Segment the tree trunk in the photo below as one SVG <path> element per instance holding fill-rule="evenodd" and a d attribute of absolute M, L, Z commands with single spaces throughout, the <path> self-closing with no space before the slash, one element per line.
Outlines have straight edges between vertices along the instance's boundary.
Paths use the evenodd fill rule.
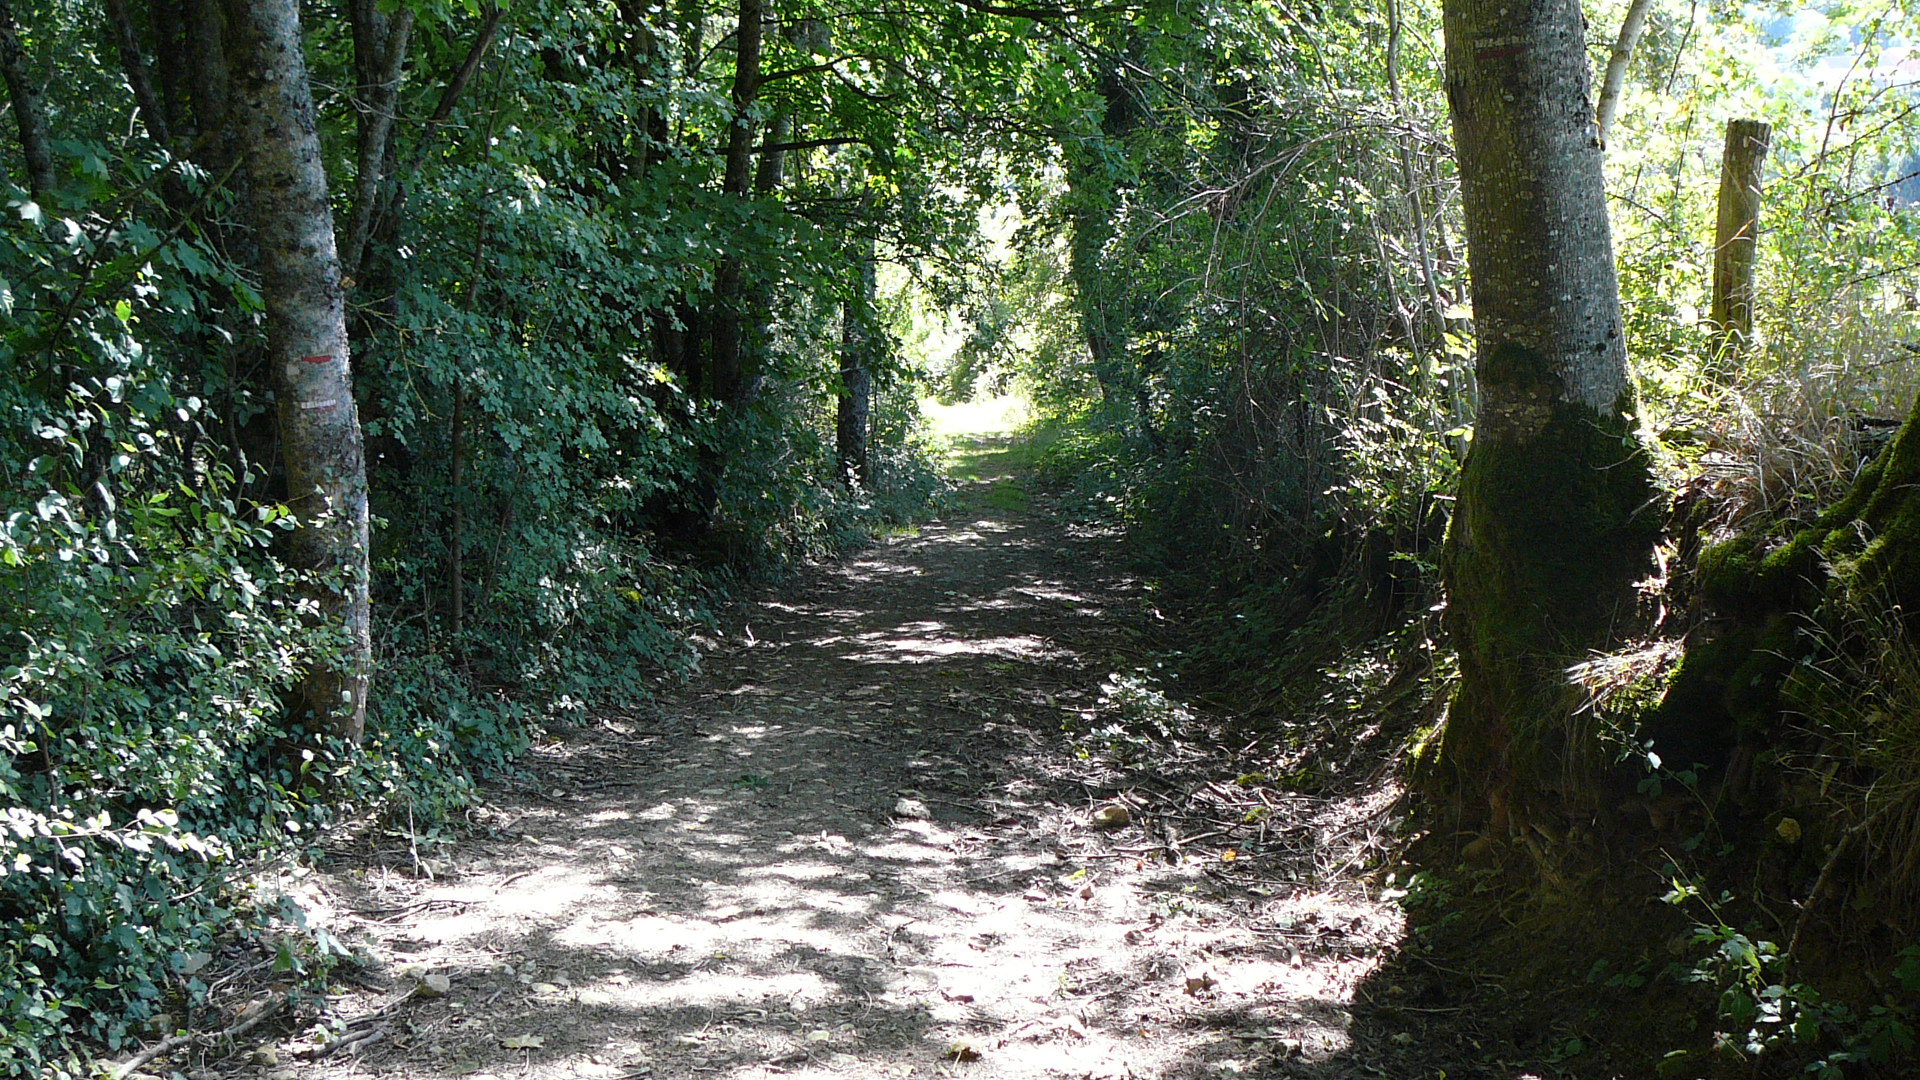
<path fill-rule="evenodd" d="M 306 672 L 296 690 L 297 719 L 311 731 L 357 741 L 363 732 L 371 655 L 368 598 L 368 508 L 363 446 L 352 386 L 342 284 L 314 110 L 302 51 L 297 0 L 226 0 L 234 87 L 235 134 L 246 148 L 247 202 L 256 245 L 267 323 L 269 366 L 276 397 L 289 500 L 299 522 L 291 543 L 294 563 L 332 578 L 312 594 L 325 621 L 343 629 L 340 653 Z"/>
<path fill-rule="evenodd" d="M 877 282 L 874 235 L 865 232 L 848 247 L 855 279 L 843 308 L 842 338 L 835 422 L 837 463 L 842 481 L 850 488 L 870 485 L 869 446 L 873 356 L 878 337 L 874 323 Z"/>
<path fill-rule="evenodd" d="M 172 134 L 184 144 L 191 141 L 197 133 L 189 109 L 189 91 L 182 63 L 186 47 L 186 37 L 181 0 L 152 0 L 150 7 L 154 40 L 154 72 L 160 82 L 158 87 L 167 126 Z"/>
<path fill-rule="evenodd" d="M 413 14 L 412 9 L 401 8 L 390 21 L 380 10 L 376 0 L 350 0 L 358 97 L 357 163 L 354 198 L 341 247 L 342 270 L 349 283 L 358 277 L 382 189 L 387 162 L 385 157 L 394 123 Z"/>
<path fill-rule="evenodd" d="M 33 77 L 21 46 L 11 3 L 6 0 L 0 0 L 0 75 L 6 83 L 23 152 L 29 189 L 36 201 L 44 203 L 56 183 L 43 97 L 43 88 Z"/>
<path fill-rule="evenodd" d="M 751 111 L 757 98 L 760 75 L 760 59 L 766 8 L 765 0 L 739 0 L 736 63 L 731 93 L 732 120 L 729 126 L 722 191 L 728 195 L 745 200 L 751 193 L 754 135 Z M 733 404 L 742 397 L 747 381 L 743 362 L 744 340 L 744 275 L 739 258 L 724 255 L 715 276 L 710 367 L 712 397 Z"/>
<path fill-rule="evenodd" d="M 1123 79 L 1118 61 L 1109 59 L 1095 77 L 1095 88 L 1103 104 L 1099 134 L 1069 158 L 1070 222 L 1069 270 L 1094 373 L 1109 414 L 1119 418 L 1138 401 L 1136 374 L 1130 368 L 1128 349 L 1130 324 L 1122 309 L 1125 294 L 1116 279 L 1105 249 L 1115 237 L 1114 208 L 1119 194 L 1106 160 L 1110 147 L 1117 149 L 1140 124 L 1141 113 Z"/>
<path fill-rule="evenodd" d="M 1770 145 L 1771 125 L 1754 120 L 1729 120 L 1726 127 L 1718 206 L 1711 315 L 1714 344 L 1713 372 L 1722 379 L 1736 371 L 1739 355 L 1752 340 L 1754 282 L 1763 164 Z"/>
<path fill-rule="evenodd" d="M 201 164 L 215 175 L 224 175 L 234 159 L 230 128 L 237 126 L 231 120 L 229 64 L 226 56 L 227 18 L 219 0 L 185 0 L 186 23 L 185 27 L 188 56 L 187 75 L 196 127 L 203 140 L 199 155 Z"/>
<path fill-rule="evenodd" d="M 1615 43 L 1610 53 L 1596 110 L 1596 120 L 1599 137 L 1604 144 L 1624 91 L 1626 73 L 1633 52 L 1644 30 L 1646 18 L 1651 0 L 1632 0 Z"/>
<path fill-rule="evenodd" d="M 1565 667 L 1599 645 L 1633 611 L 1633 582 L 1646 572 L 1657 523 L 1648 458 L 1633 436 L 1634 393 L 1628 377 L 1602 176 L 1602 155 L 1591 111 L 1582 16 L 1578 0 L 1447 0 L 1444 7 L 1448 89 L 1461 178 L 1477 338 L 1476 366 L 1482 400 L 1444 557 L 1449 626 L 1460 660 L 1460 684 L 1429 775 L 1472 819 L 1488 819 L 1495 830 L 1519 823 L 1538 808 L 1580 803 L 1598 777 L 1595 748 L 1577 723 Z"/>
<path fill-rule="evenodd" d="M 169 146 L 173 140 L 167 114 L 150 76 L 139 41 L 124 0 L 103 0 L 110 30 L 127 78 L 141 112 L 141 120 L 153 140 L 162 146 Z"/>
<path fill-rule="evenodd" d="M 396 227 L 404 212 L 408 195 L 406 179 L 421 170 L 440 130 L 447 122 L 497 34 L 509 9 L 496 4 L 483 4 L 481 22 L 460 66 L 449 79 L 432 114 L 425 121 L 410 154 L 400 167 L 384 169 L 396 182 L 385 185 L 369 215 L 364 235 L 358 237 L 359 251 L 352 252 L 354 269 L 363 277 L 367 275 L 368 246 L 375 235 L 390 235 L 398 231 Z M 391 122 L 389 120 L 387 149 L 381 155 L 386 166 L 399 159 L 394 153 Z M 396 72 L 402 58 L 390 56 Z"/>
<path fill-rule="evenodd" d="M 627 58 L 638 84 L 652 92 L 659 82 L 659 65 L 663 64 L 659 35 L 647 17 L 647 9 L 640 0 L 618 0 L 616 5 L 628 27 L 632 43 L 627 51 Z M 667 117 L 657 106 L 650 104 L 643 108 L 631 136 L 633 143 L 630 166 L 635 174 L 644 177 L 656 162 L 664 160 L 670 139 Z"/>

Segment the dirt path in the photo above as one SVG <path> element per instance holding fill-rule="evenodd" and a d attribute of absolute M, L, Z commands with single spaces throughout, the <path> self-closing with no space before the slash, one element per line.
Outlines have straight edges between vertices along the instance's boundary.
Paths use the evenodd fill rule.
<path fill-rule="evenodd" d="M 1205 829 L 1172 812 L 1208 784 L 1205 761 L 1183 778 L 1120 770 L 1107 752 L 1127 740 L 1119 728 L 1091 756 L 1079 750 L 1119 706 L 1101 699 L 1104 680 L 1146 662 L 1135 635 L 1154 618 L 1149 592 L 1116 567 L 1113 537 L 1069 527 L 989 475 L 946 518 L 812 573 L 750 606 L 692 685 L 630 716 L 608 717 L 534 753 L 537 788 L 497 793 L 483 837 L 422 854 L 435 877 L 423 879 L 405 847 L 351 858 L 313 877 L 303 891 L 314 915 L 373 962 L 330 1006 L 329 1030 L 300 1032 L 257 1060 L 268 1077 L 393 1076 L 422 1077 L 1105 1077 L 1434 1075 L 1392 1066 L 1405 1034 L 1354 1046 L 1352 993 L 1399 934 L 1398 915 L 1329 871 L 1323 838 L 1379 813 L 1370 798 L 1297 803 L 1286 826 Z M 1102 829 L 1089 816 L 1114 795 L 1130 805 L 1128 824 Z M 323 1057 L 313 1047 L 345 1033 L 345 1047 Z"/>

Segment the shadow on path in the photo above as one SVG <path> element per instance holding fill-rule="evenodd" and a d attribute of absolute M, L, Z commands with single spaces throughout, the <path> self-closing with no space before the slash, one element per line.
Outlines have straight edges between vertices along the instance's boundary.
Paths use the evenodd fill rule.
<path fill-rule="evenodd" d="M 1103 681 L 1144 662 L 1138 629 L 1153 618 L 1150 590 L 1120 569 L 1115 536 L 1061 522 L 1006 473 L 1019 453 L 983 442 L 957 472 L 965 482 L 955 510 L 914 533 L 885 540 L 739 609 L 736 629 L 712 647 L 702 677 L 658 703 L 598 720 L 533 753 L 534 787 L 499 793 L 486 818 L 489 836 L 428 854 L 441 865 L 434 881 L 414 877 L 409 853 L 371 852 L 310 878 L 301 897 L 318 918 L 374 959 L 374 978 L 333 1004 L 339 1021 L 385 1034 L 361 1053 L 300 1060 L 310 1036 L 288 1041 L 269 1076 L 546 1077 L 909 1077 L 1435 1076 L 1403 1030 L 1353 1023 L 1353 995 L 1402 933 L 1398 913 L 1353 884 L 1316 884 L 1312 868 L 1234 860 L 1231 830 L 1180 840 L 1143 800 L 1124 828 L 1095 829 L 1088 812 L 1150 776 L 1090 784 L 1064 723 L 1083 731 L 1101 717 Z M 413 990 L 422 975 L 446 976 L 449 991 L 429 998 Z"/>

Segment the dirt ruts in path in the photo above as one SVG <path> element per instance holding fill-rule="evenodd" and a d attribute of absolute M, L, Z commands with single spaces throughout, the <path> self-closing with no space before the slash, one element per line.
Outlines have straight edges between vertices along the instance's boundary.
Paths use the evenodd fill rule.
<path fill-rule="evenodd" d="M 1352 1043 L 1351 995 L 1398 932 L 1396 917 L 1354 888 L 1329 887 L 1306 870 L 1230 853 L 1233 835 L 1176 834 L 1142 797 L 1125 827 L 1098 829 L 1088 813 L 1133 782 L 1093 783 L 1064 721 L 1098 727 L 1102 681 L 1144 662 L 1137 633 L 1153 618 L 1150 593 L 1120 568 L 1115 537 L 1066 525 L 1001 482 L 982 482 L 945 518 L 808 573 L 743 609 L 695 682 L 629 714 L 604 716 L 531 755 L 536 784 L 495 794 L 482 836 L 430 848 L 388 847 L 344 859 L 306 880 L 302 896 L 317 918 L 372 961 L 329 1005 L 327 1022 L 297 1033 L 245 1069 L 277 1079 L 355 1074 L 416 1077 L 1148 1077 L 1382 1074 Z M 343 1049 L 312 1056 L 344 1033 Z"/>

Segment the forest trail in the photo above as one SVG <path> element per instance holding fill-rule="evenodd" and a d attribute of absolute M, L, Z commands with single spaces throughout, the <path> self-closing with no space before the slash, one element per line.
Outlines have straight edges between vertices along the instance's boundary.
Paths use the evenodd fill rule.
<path fill-rule="evenodd" d="M 275 1079 L 367 1075 L 419 1078 L 970 1077 L 1433 1076 L 1433 1064 L 1413 1068 L 1409 1035 L 1355 1032 L 1354 993 L 1400 936 L 1399 911 L 1368 899 L 1349 863 L 1376 838 L 1387 792 L 1279 802 L 1265 828 L 1207 816 L 1205 794 L 1233 787 L 1227 765 L 1198 762 L 1186 777 L 1099 768 L 1076 750 L 1062 720 L 1095 716 L 1106 677 L 1150 662 L 1136 635 L 1155 618 L 1149 591 L 1119 568 L 1117 536 L 1066 524 L 996 470 L 991 452 L 945 518 L 822 567 L 743 607 L 693 683 L 627 715 L 605 715 L 530 754 L 531 783 L 494 793 L 479 836 L 425 849 L 398 839 L 339 858 L 296 890 L 316 919 L 372 961 L 329 1002 L 330 1031 L 297 1031 L 250 1070 Z M 1134 808 L 1124 827 L 1099 828 L 1089 814 L 1116 794 Z"/>

